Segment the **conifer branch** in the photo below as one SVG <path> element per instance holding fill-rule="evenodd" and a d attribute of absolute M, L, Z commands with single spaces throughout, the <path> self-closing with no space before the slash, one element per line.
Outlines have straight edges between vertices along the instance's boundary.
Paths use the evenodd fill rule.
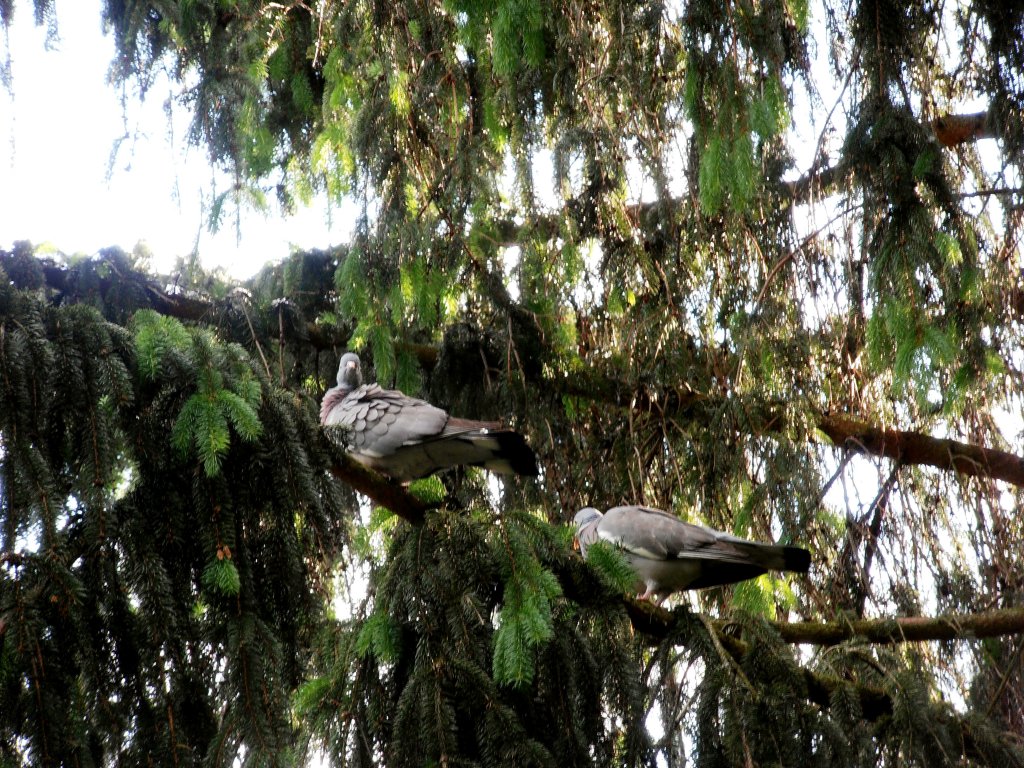
<path fill-rule="evenodd" d="M 994 138 L 997 134 L 994 123 L 989 111 L 968 114 L 947 114 L 932 120 L 930 126 L 936 139 L 942 146 L 949 148 L 986 138 Z M 813 195 L 828 194 L 830 190 L 841 182 L 851 170 L 849 165 L 841 162 L 834 165 L 813 169 L 798 179 L 784 184 L 785 192 L 794 203 L 807 203 Z"/>
<path fill-rule="evenodd" d="M 531 217 L 524 224 L 511 219 L 492 221 L 496 244 L 506 247 L 521 246 L 525 236 L 543 239 L 557 236 L 561 222 L 566 218 L 574 218 L 574 212 L 588 208 L 582 200 L 567 200 L 564 208 L 556 213 Z M 997 130 L 989 111 L 968 114 L 946 114 L 931 121 L 930 126 L 937 141 L 946 149 L 982 139 L 997 137 Z M 850 174 L 852 168 L 848 163 L 838 162 L 834 165 L 816 166 L 798 179 L 782 183 L 780 194 L 795 204 L 804 204 L 819 196 L 826 196 Z M 632 222 L 646 222 L 654 212 L 667 209 L 680 211 L 691 204 L 687 197 L 628 205 L 624 208 L 627 216 Z M 593 226 L 583 226 L 581 234 L 594 235 Z"/>
<path fill-rule="evenodd" d="M 1024 632 L 1024 608 L 994 610 L 978 614 L 947 615 L 932 618 L 916 617 L 826 623 L 804 622 L 771 622 L 785 642 L 821 645 L 833 645 L 855 637 L 862 637 L 873 643 L 914 642 L 932 640 L 976 639 Z M 893 714 L 894 702 L 889 693 L 874 686 L 837 678 L 800 667 L 808 700 L 826 709 L 832 706 L 835 693 L 843 687 L 851 688 L 857 697 L 864 720 L 873 722 Z M 647 636 L 655 645 L 668 637 L 676 620 L 674 613 L 651 603 L 632 598 L 624 598 L 627 613 L 635 630 Z M 982 754 L 971 729 L 972 725 L 961 717 L 951 716 L 938 725 L 953 731 L 962 747 L 964 756 L 976 758 Z M 727 622 L 719 620 L 712 623 L 718 643 L 739 663 L 752 651 L 750 645 L 727 630 Z"/>
<path fill-rule="evenodd" d="M 225 314 L 237 304 L 238 298 L 214 299 L 194 291 L 173 291 L 164 287 L 170 279 L 157 279 L 132 268 L 115 254 L 71 267 L 67 267 L 52 260 L 30 258 L 37 262 L 37 268 L 28 276 L 19 267 L 25 260 L 19 252 L 0 252 L 0 267 L 12 274 L 14 284 L 21 289 L 39 288 L 34 281 L 41 282 L 53 295 L 53 302 L 72 303 L 89 300 L 90 296 L 78 296 L 73 270 L 90 270 L 88 283 L 105 303 L 113 291 L 116 295 L 112 302 L 125 316 L 141 309 L 150 309 L 160 314 L 188 322 L 222 325 Z M 353 328 L 346 325 L 330 325 L 303 321 L 289 322 L 282 319 L 279 311 L 278 334 L 283 340 L 303 342 L 320 351 L 344 349 L 351 338 Z M 431 370 L 436 364 L 439 349 L 433 345 L 399 341 L 395 345 L 397 350 L 411 353 L 425 370 Z M 242 305 L 251 338 L 235 340 L 255 343 L 262 358 L 263 354 L 247 309 Z M 134 291 L 127 291 L 126 286 L 134 287 Z"/>
<path fill-rule="evenodd" d="M 923 465 L 964 475 L 994 479 L 1024 487 L 1024 457 L 1005 451 L 946 438 L 938 438 L 915 431 L 884 428 L 844 415 L 819 413 L 811 415 L 815 426 L 836 447 L 869 455 L 884 457 L 909 465 Z M 547 383 L 563 394 L 606 402 L 641 413 L 654 413 L 660 416 L 687 417 L 699 423 L 707 413 L 718 411 L 725 404 L 720 398 L 695 392 L 688 387 L 658 388 L 643 384 L 631 384 L 586 373 L 567 378 L 548 379 Z M 750 409 L 746 426 L 752 434 L 765 435 L 783 433 L 790 422 L 782 407 L 769 405 L 762 409 Z M 819 442 L 812 433 L 809 440 Z"/>
<path fill-rule="evenodd" d="M 1024 608 L 1006 608 L 971 614 L 950 614 L 933 617 L 906 617 L 883 619 L 825 622 L 778 622 L 774 624 L 785 642 L 828 646 L 854 638 L 861 638 L 875 644 L 984 638 L 1024 633 Z"/>
<path fill-rule="evenodd" d="M 385 507 L 414 525 L 421 525 L 429 506 L 410 493 L 406 488 L 378 473 L 368 469 L 344 454 L 336 455 L 335 462 L 331 468 L 332 474 L 377 504 Z"/>
<path fill-rule="evenodd" d="M 830 646 L 857 638 L 876 644 L 977 639 L 1020 634 L 1024 633 L 1024 608 L 1005 608 L 976 613 L 948 614 L 932 617 L 919 616 L 828 622 L 770 622 L 784 642 L 795 644 Z M 646 635 L 655 643 L 667 637 L 675 621 L 673 612 L 649 602 L 624 597 L 627 613 L 635 630 Z M 713 624 L 725 644 L 736 639 L 725 631 L 730 622 L 718 620 Z"/>
<path fill-rule="evenodd" d="M 824 708 L 831 707 L 833 693 L 841 686 L 852 684 L 865 719 L 873 721 L 893 713 L 893 702 L 887 693 L 873 686 L 851 683 L 814 672 L 800 667 L 807 693 L 808 700 Z M 626 612 L 635 631 L 643 635 L 651 645 L 657 645 L 670 635 L 677 617 L 673 612 L 649 602 L 633 598 L 623 598 Z M 717 642 L 739 663 L 750 651 L 749 643 L 724 630 L 724 622 L 713 622 Z M 573 597 L 576 591 L 566 590 L 567 596 Z"/>
<path fill-rule="evenodd" d="M 835 445 L 871 455 L 887 457 L 905 464 L 925 465 L 970 476 L 985 477 L 1010 483 L 1019 486 L 1024 486 L 1024 457 L 1004 451 L 945 438 L 937 438 L 918 432 L 882 428 L 845 416 L 824 414 L 817 417 L 817 426 Z"/>
<path fill-rule="evenodd" d="M 671 635 L 678 617 L 676 613 L 649 602 L 631 597 L 616 597 L 622 604 L 633 628 L 650 645 L 657 646 Z M 557 573 L 565 595 L 568 599 L 587 604 L 612 597 L 611 591 L 590 574 L 580 558 L 571 558 Z M 816 673 L 801 667 L 808 699 L 824 708 L 830 707 L 833 693 L 841 686 L 852 683 Z M 893 712 L 893 703 L 888 694 L 874 687 L 861 684 L 853 684 L 865 718 L 874 721 Z M 719 644 L 738 662 L 749 653 L 750 645 L 727 630 L 723 621 L 709 622 Z M 773 623 L 777 629 L 786 623 Z"/>

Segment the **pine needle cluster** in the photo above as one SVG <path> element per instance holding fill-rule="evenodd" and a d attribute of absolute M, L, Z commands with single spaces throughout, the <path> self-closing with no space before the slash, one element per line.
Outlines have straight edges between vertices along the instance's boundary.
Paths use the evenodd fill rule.
<path fill-rule="evenodd" d="M 0 744 L 5 760 L 43 765 L 131 763 L 218 763 L 244 753 L 249 760 L 279 763 L 294 743 L 288 696 L 304 673 L 304 638 L 323 616 L 315 585 L 347 534 L 344 500 L 326 477 L 312 403 L 272 386 L 248 353 L 203 329 L 187 329 L 176 321 L 141 313 L 130 327 L 114 325 L 86 304 L 52 305 L 35 292 L 19 290 L 0 272 L 0 378 L 3 382 L 2 436 L 2 539 L 0 543 L 0 697 Z"/>

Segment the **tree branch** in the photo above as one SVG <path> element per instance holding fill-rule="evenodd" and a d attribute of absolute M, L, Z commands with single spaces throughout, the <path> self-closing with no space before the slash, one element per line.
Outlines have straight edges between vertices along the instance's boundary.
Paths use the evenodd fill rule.
<path fill-rule="evenodd" d="M 632 627 L 648 645 L 657 646 L 670 636 L 680 616 L 651 602 L 613 594 L 585 564 L 581 557 L 569 558 L 556 572 L 566 598 L 582 604 L 592 605 L 603 600 L 621 601 Z M 818 674 L 801 667 L 809 700 L 824 708 L 831 707 L 831 695 L 839 687 L 850 683 Z M 854 684 L 864 716 L 871 721 L 892 713 L 892 700 L 885 692 L 873 687 Z M 737 661 L 741 661 L 750 651 L 750 645 L 724 629 L 724 622 L 708 622 L 707 627 L 714 632 L 719 644 Z"/>
<path fill-rule="evenodd" d="M 804 622 L 771 622 L 785 642 L 829 646 L 857 637 L 876 643 L 888 643 L 982 638 L 1024 633 L 1024 608 L 1011 608 L 972 614 L 945 615 L 933 618 L 917 617 L 826 623 Z M 892 714 L 894 705 L 890 694 L 876 687 L 817 673 L 801 666 L 800 671 L 809 701 L 825 709 L 831 708 L 834 693 L 842 687 L 851 688 L 857 697 L 864 720 L 873 722 Z M 669 636 L 677 617 L 674 613 L 647 602 L 624 597 L 626 611 L 635 630 L 645 635 L 652 644 L 658 644 Z M 974 758 L 983 756 L 969 723 L 962 718 L 952 714 L 936 725 L 952 730 L 963 749 L 963 755 Z M 738 663 L 752 651 L 750 645 L 727 631 L 727 622 L 719 620 L 710 623 L 718 642 Z"/>
<path fill-rule="evenodd" d="M 847 174 L 847 168 L 840 164 L 817 169 L 813 169 L 803 176 L 791 182 L 784 182 L 783 188 L 790 199 L 796 203 L 807 203 L 813 195 L 827 194 Z"/>
<path fill-rule="evenodd" d="M 994 138 L 997 134 L 989 111 L 969 114 L 947 114 L 932 120 L 930 126 L 938 142 L 947 148 L 986 138 Z M 796 203 L 806 203 L 814 193 L 820 194 L 826 193 L 846 176 L 851 168 L 841 163 L 812 170 L 795 181 L 784 183 L 784 188 L 789 197 Z"/>
<path fill-rule="evenodd" d="M 938 142 L 946 148 L 950 148 L 982 139 L 997 137 L 997 131 L 989 111 L 968 114 L 946 114 L 931 121 L 930 126 Z M 852 169 L 849 165 L 838 163 L 830 166 L 814 167 L 798 179 L 782 183 L 780 192 L 794 203 L 807 203 L 813 196 L 828 195 L 831 190 L 842 182 Z M 498 244 L 508 247 L 521 244 L 525 230 L 541 237 L 554 237 L 559 231 L 559 222 L 573 211 L 579 209 L 584 204 L 575 200 L 569 200 L 561 211 L 553 214 L 532 217 L 526 224 L 520 224 L 510 219 L 492 222 Z M 629 205 L 625 211 L 633 222 L 644 221 L 653 211 L 667 207 L 679 209 L 688 204 L 686 197 Z"/>
<path fill-rule="evenodd" d="M 385 507 L 414 525 L 421 525 L 430 506 L 411 494 L 405 487 L 390 479 L 363 466 L 344 454 L 339 454 L 330 470 L 333 475 L 349 485 L 355 490 L 371 499 L 375 503 Z"/>
<path fill-rule="evenodd" d="M 829 646 L 859 637 L 875 644 L 983 638 L 1024 633 L 1024 608 L 1007 608 L 972 614 L 950 614 L 933 617 L 906 617 L 887 619 L 845 621 L 822 623 L 814 622 L 774 623 L 785 642 Z"/>
<path fill-rule="evenodd" d="M 1004 451 L 944 438 L 937 438 L 917 432 L 880 428 L 849 417 L 825 414 L 817 417 L 817 426 L 837 446 L 872 455 L 887 457 L 905 464 L 927 465 L 969 476 L 985 477 L 1003 481 L 1019 486 L 1024 486 L 1024 457 Z"/>
<path fill-rule="evenodd" d="M 945 438 L 936 438 L 919 432 L 878 427 L 848 416 L 820 413 L 813 416 L 815 426 L 837 447 L 870 455 L 885 457 L 910 465 L 924 465 L 969 476 L 989 478 L 1024 487 L 1024 457 L 1009 452 Z M 640 383 L 632 384 L 588 373 L 575 373 L 573 377 L 549 378 L 544 382 L 561 393 L 614 404 L 641 413 L 687 417 L 698 423 L 708 412 L 716 412 L 725 404 L 722 398 L 702 394 L 687 388 L 660 388 Z M 751 409 L 747 426 L 753 435 L 780 434 L 788 427 L 789 420 L 781 407 L 769 405 L 759 411 Z"/>
<path fill-rule="evenodd" d="M 906 617 L 827 622 L 770 622 L 786 643 L 831 646 L 855 638 L 861 638 L 875 644 L 973 639 L 1024 634 L 1024 607 L 991 610 L 979 613 L 947 614 L 934 617 Z M 656 643 L 667 637 L 675 621 L 673 612 L 649 602 L 626 597 L 625 601 L 626 609 L 634 628 Z M 721 635 L 729 623 L 723 620 L 715 620 L 714 625 Z"/>
<path fill-rule="evenodd" d="M 112 290 L 118 295 L 110 302 L 126 315 L 141 309 L 151 309 L 163 315 L 187 322 L 200 322 L 224 326 L 223 318 L 238 302 L 249 300 L 236 295 L 225 299 L 212 299 L 193 291 L 172 292 L 163 287 L 170 279 L 156 279 L 130 267 L 115 254 L 103 256 L 86 263 L 70 267 L 49 259 L 38 259 L 30 254 L 30 246 L 28 258 L 35 267 L 30 273 L 24 268 L 25 256 L 20 252 L 6 253 L 0 250 L 0 267 L 9 273 L 16 286 L 22 289 L 35 289 L 40 283 L 63 299 L 82 301 L 88 297 L 78 296 L 74 272 L 90 271 L 88 285 L 106 303 Z M 285 339 L 303 342 L 320 351 L 345 348 L 354 330 L 346 325 L 325 325 L 295 317 L 293 321 L 285 321 L 278 326 Z M 425 370 L 431 370 L 436 364 L 439 350 L 433 345 L 397 341 L 395 349 L 411 353 Z M 126 286 L 131 286 L 135 291 L 125 291 Z"/>

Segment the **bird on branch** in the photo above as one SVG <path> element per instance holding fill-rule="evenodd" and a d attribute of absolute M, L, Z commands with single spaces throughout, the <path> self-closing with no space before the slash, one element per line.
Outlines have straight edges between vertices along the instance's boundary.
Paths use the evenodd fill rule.
<path fill-rule="evenodd" d="M 595 508 L 586 507 L 575 514 L 576 540 L 585 559 L 589 546 L 601 540 L 619 548 L 638 578 L 635 587 L 641 599 L 656 598 L 659 602 L 672 592 L 734 583 L 760 576 L 770 570 L 806 573 L 810 565 L 810 554 L 806 549 L 753 542 L 702 526 L 684 522 L 662 510 L 641 506 L 617 506 L 603 514 Z"/>
<path fill-rule="evenodd" d="M 363 384 L 360 359 L 354 352 L 341 356 L 337 377 L 337 385 L 326 392 L 321 405 L 320 420 L 328 435 L 337 442 L 359 463 L 404 483 L 459 465 L 479 466 L 498 473 L 537 476 L 538 470 L 535 455 L 523 436 L 499 423 L 457 418 L 423 400 L 408 396 L 400 391 L 383 389 L 378 384 Z"/>

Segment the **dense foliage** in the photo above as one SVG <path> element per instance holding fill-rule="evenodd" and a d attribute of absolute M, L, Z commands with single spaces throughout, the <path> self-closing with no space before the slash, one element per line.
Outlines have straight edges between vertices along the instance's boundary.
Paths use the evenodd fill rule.
<path fill-rule="evenodd" d="M 907 643 L 898 631 L 866 632 L 819 649 L 814 629 L 863 619 L 954 614 L 981 621 L 1024 609 L 1022 400 L 1021 165 L 1024 143 L 1024 10 L 1008 2 L 651 2 L 504 0 L 268 3 L 262 0 L 106 1 L 103 18 L 118 44 L 112 80 L 145 90 L 158 68 L 173 73 L 197 143 L 238 181 L 218 205 L 292 206 L 352 197 L 362 204 L 353 242 L 335 252 L 295 254 L 238 286 L 183 265 L 173 277 L 148 275 L 143 253 L 45 259 L 21 242 L 0 257 L 0 765 L 293 764 L 323 748 L 337 765 L 1024 765 L 1022 625 Z M 478 471 L 455 471 L 389 492 L 393 514 L 352 491 L 354 483 L 376 500 L 381 481 L 358 476 L 317 429 L 316 407 L 344 348 L 359 349 L 381 383 L 421 394 L 466 417 L 505 418 L 530 437 L 543 465 L 539 481 L 494 481 Z M 808 546 L 814 563 L 808 578 L 767 577 L 681 599 L 672 614 L 623 600 L 623 562 L 609 549 L 581 563 L 565 524 L 579 507 L 642 501 L 744 536 Z M 60 26 L 53 0 L 35 0 L 37 19 Z M 790 619 L 810 620 L 799 649 Z M 0 21 L 8 25 L 16 3 L 0 0 Z"/>

